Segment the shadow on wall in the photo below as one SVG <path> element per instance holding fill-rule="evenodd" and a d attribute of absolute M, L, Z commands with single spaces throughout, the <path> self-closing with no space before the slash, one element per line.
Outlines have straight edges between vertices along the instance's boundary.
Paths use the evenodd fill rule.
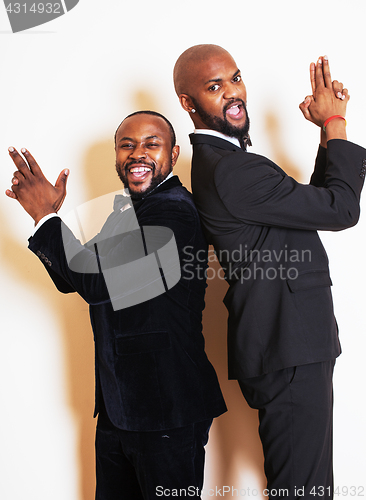
<path fill-rule="evenodd" d="M 95 422 L 92 418 L 94 399 L 94 370 L 93 337 L 88 318 L 88 306 L 80 297 L 75 294 L 64 295 L 58 292 L 40 262 L 27 248 L 26 241 L 24 246 L 11 237 L 11 231 L 6 218 L 1 214 L 0 226 L 1 230 L 1 258 L 11 268 L 13 279 L 22 287 L 31 289 L 34 294 L 41 298 L 42 307 L 54 318 L 55 322 L 62 332 L 62 339 L 65 369 L 67 380 L 67 399 L 66 403 L 70 408 L 75 422 L 78 439 L 77 448 L 77 457 L 81 474 L 79 486 L 79 497 L 86 500 L 94 497 L 94 442 Z"/>
<path fill-rule="evenodd" d="M 238 470 L 242 476 L 251 476 L 262 491 L 266 486 L 266 481 L 263 470 L 263 455 L 262 448 L 258 433 L 258 413 L 248 406 L 240 391 L 237 381 L 228 380 L 227 365 L 227 343 L 226 339 L 227 325 L 227 311 L 222 301 L 227 289 L 227 283 L 218 277 L 220 266 L 216 260 L 211 262 L 208 274 L 208 287 L 206 297 L 206 304 L 203 321 L 206 344 L 206 352 L 217 373 L 228 410 L 225 414 L 215 419 L 212 430 L 217 441 L 215 447 L 217 454 L 214 461 L 216 473 L 215 482 L 211 487 L 226 485 L 239 489 L 248 485 L 239 485 Z M 210 246 L 210 255 L 212 255 L 212 250 Z"/>
<path fill-rule="evenodd" d="M 275 163 L 279 166 L 290 176 L 299 182 L 301 182 L 302 174 L 295 164 L 289 159 L 283 147 L 283 135 L 278 117 L 278 113 L 268 110 L 265 116 L 265 126 L 268 138 L 273 152 L 271 158 Z"/>

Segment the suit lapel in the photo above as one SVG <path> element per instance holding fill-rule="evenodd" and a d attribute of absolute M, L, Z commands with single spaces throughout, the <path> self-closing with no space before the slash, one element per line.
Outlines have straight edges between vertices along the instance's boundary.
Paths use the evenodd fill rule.
<path fill-rule="evenodd" d="M 140 200 L 133 202 L 133 205 L 136 211 L 146 200 L 148 200 L 152 196 L 159 193 L 182 185 L 177 175 L 174 175 L 174 176 L 167 180 L 163 182 L 150 193 L 147 196 Z"/>

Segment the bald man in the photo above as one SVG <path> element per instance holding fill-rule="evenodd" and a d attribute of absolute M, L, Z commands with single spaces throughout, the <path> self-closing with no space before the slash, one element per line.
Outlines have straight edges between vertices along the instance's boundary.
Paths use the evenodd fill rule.
<path fill-rule="evenodd" d="M 312 93 L 299 106 L 305 118 L 321 128 L 321 138 L 314 171 L 309 185 L 300 185 L 269 159 L 246 151 L 250 144 L 246 89 L 239 68 L 230 54 L 221 47 L 213 45 L 198 45 L 190 48 L 179 57 L 174 69 L 174 85 L 182 106 L 189 114 L 195 126 L 195 133 L 190 136 L 193 147 L 192 172 L 192 190 L 208 242 L 214 246 L 229 285 L 224 301 L 229 313 L 228 326 L 228 354 L 229 378 L 238 380 L 243 394 L 250 406 L 259 410 L 260 432 L 265 460 L 265 470 L 270 498 L 313 498 L 317 496 L 331 497 L 333 493 L 332 448 L 332 377 L 335 360 L 341 352 L 336 322 L 334 317 L 327 257 L 316 230 L 341 230 L 355 225 L 359 217 L 359 202 L 366 169 L 366 150 L 347 141 L 344 119 L 349 96 L 341 83 L 331 80 L 327 56 L 310 65 Z"/>

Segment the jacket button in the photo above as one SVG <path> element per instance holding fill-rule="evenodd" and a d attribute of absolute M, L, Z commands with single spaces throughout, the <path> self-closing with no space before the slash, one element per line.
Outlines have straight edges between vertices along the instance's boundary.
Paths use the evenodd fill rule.
<path fill-rule="evenodd" d="M 41 252 L 39 250 L 36 252 L 37 256 L 41 257 L 39 256 L 41 256 Z"/>

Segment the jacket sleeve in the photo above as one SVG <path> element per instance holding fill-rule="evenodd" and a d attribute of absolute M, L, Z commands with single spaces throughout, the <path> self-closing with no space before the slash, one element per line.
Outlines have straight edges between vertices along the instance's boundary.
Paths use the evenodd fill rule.
<path fill-rule="evenodd" d="M 103 275 L 99 273 L 98 265 L 95 253 L 82 245 L 73 235 L 57 216 L 45 222 L 29 240 L 29 249 L 39 257 L 58 290 L 64 293 L 77 292 L 90 304 L 95 304 L 109 301 L 108 293 L 103 279 Z M 63 233 L 69 237 L 66 245 L 73 245 L 75 253 L 83 264 L 83 269 L 89 271 L 86 273 L 72 271 L 69 267 L 65 249 L 65 244 L 63 237 Z"/>
<path fill-rule="evenodd" d="M 56 216 L 43 224 L 29 241 L 29 249 L 39 257 L 57 288 L 64 293 L 76 291 L 91 305 L 99 305 L 111 301 L 110 295 L 103 271 L 113 269 L 117 266 L 136 261 L 157 250 L 173 233 L 179 249 L 188 244 L 194 232 L 193 219 L 193 211 L 187 203 L 177 203 L 172 201 L 164 204 L 150 204 L 144 215 L 139 218 L 140 228 L 146 226 L 157 226 L 157 231 L 144 231 L 151 235 L 148 244 L 141 235 L 141 231 L 137 230 L 107 238 L 99 243 L 96 249 L 88 245 L 82 245 L 62 221 Z M 168 234 L 163 228 L 171 229 Z M 120 287 L 127 286 L 122 282 Z"/>
<path fill-rule="evenodd" d="M 239 220 L 252 224 L 310 230 L 341 230 L 355 225 L 359 218 L 360 209 L 359 203 L 365 175 L 366 157 L 366 149 L 347 141 L 331 139 L 328 143 L 325 171 L 323 173 L 324 151 L 319 152 L 323 157 L 319 157 L 312 179 L 312 184 L 307 185 L 301 184 L 285 174 L 267 158 L 248 154 L 244 161 L 242 155 L 232 154 L 223 158 L 217 166 L 215 173 L 216 186 L 222 201 L 230 213 Z"/>
<path fill-rule="evenodd" d="M 318 153 L 316 158 L 314 170 L 310 179 L 310 184 L 317 187 L 324 187 L 325 179 L 325 175 L 327 163 L 327 149 L 319 145 Z"/>

